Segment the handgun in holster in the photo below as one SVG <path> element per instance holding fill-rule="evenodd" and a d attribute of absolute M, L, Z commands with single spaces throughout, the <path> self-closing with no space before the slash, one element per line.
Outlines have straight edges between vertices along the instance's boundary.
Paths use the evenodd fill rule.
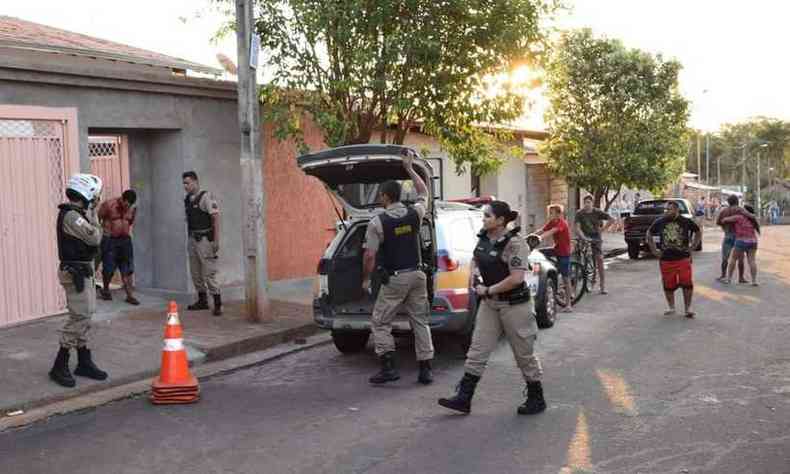
<path fill-rule="evenodd" d="M 67 272 L 72 278 L 76 293 L 82 293 L 85 288 L 85 279 L 89 278 L 93 276 L 93 269 L 90 264 L 70 263 L 65 263 L 60 266 L 61 271 Z"/>
<path fill-rule="evenodd" d="M 377 266 L 374 271 L 382 285 L 385 285 L 389 283 L 390 279 L 390 273 L 387 269 L 382 266 Z"/>

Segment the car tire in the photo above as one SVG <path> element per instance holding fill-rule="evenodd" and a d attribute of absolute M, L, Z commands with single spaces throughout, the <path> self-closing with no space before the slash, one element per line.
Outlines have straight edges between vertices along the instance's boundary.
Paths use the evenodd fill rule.
<path fill-rule="evenodd" d="M 640 243 L 637 241 L 627 241 L 627 247 L 628 255 L 630 259 L 635 260 L 639 259 L 640 255 Z"/>
<path fill-rule="evenodd" d="M 553 327 L 556 320 L 557 310 L 556 296 L 557 286 L 557 281 L 555 276 L 549 275 L 546 279 L 543 287 L 536 297 L 535 308 L 537 324 L 540 329 L 547 329 Z"/>
<path fill-rule="evenodd" d="M 342 353 L 347 354 L 358 353 L 364 350 L 367 344 L 370 335 L 370 331 L 332 331 L 332 337 L 335 347 Z"/>

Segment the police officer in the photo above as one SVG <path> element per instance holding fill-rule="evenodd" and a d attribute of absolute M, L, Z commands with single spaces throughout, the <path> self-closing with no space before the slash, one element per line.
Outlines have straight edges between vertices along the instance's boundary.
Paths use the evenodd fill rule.
<path fill-rule="evenodd" d="M 189 171 L 182 174 L 184 188 L 187 193 L 184 200 L 188 231 L 188 251 L 191 276 L 198 295 L 198 300 L 186 309 L 191 310 L 209 310 L 207 292 L 212 295 L 214 305 L 213 316 L 222 316 L 222 303 L 220 291 L 217 281 L 217 262 L 220 243 L 220 212 L 218 203 L 208 191 L 201 191 L 197 174 L 193 171 Z"/>
<path fill-rule="evenodd" d="M 415 347 L 419 368 L 418 382 L 428 385 L 433 381 L 431 363 L 434 353 L 429 324 L 429 307 L 426 275 L 421 269 L 420 226 L 427 209 L 428 190 L 424 181 L 414 170 L 413 163 L 416 153 L 408 149 L 404 151 L 403 164 L 413 183 L 418 196 L 414 205 L 408 207 L 401 202 L 401 185 L 396 181 L 387 181 L 379 187 L 379 198 L 386 211 L 370 220 L 366 234 L 363 285 L 369 286 L 369 279 L 375 267 L 383 282 L 378 294 L 371 319 L 375 350 L 381 361 L 381 371 L 370 378 L 370 383 L 380 384 L 400 379 L 395 363 L 395 344 L 391 333 L 393 320 L 401 304 L 408 312 L 415 339 Z"/>
<path fill-rule="evenodd" d="M 78 362 L 74 374 L 97 380 L 105 380 L 108 374 L 97 367 L 92 360 L 91 352 L 86 346 L 92 317 L 96 309 L 96 296 L 94 259 L 97 255 L 102 236 L 102 229 L 98 224 L 95 214 L 95 209 L 100 199 L 102 183 L 98 177 L 90 174 L 76 174 L 69 179 L 66 190 L 67 202 L 59 206 L 56 228 L 58 253 L 60 262 L 58 276 L 66 295 L 67 308 L 69 312 L 68 319 L 61 331 L 60 348 L 49 375 L 52 380 L 65 387 L 73 387 L 77 384 L 69 368 L 69 357 L 71 348 L 77 348 Z"/>
<path fill-rule="evenodd" d="M 506 202 L 494 201 L 484 209 L 483 230 L 478 234 L 479 240 L 474 251 L 473 274 L 479 272 L 482 282 L 475 286 L 476 295 L 482 299 L 477 312 L 475 327 L 465 366 L 465 373 L 458 386 L 456 395 L 450 399 L 441 398 L 438 402 L 441 406 L 466 413 L 470 412 L 472 398 L 476 387 L 485 369 L 490 355 L 497 345 L 500 336 L 504 333 L 527 385 L 527 399 L 517 410 L 517 414 L 534 414 L 544 411 L 546 407 L 541 384 L 542 370 L 539 359 L 533 354 L 538 329 L 536 320 L 528 303 L 530 295 L 523 279 L 528 263 L 528 252 L 526 244 L 518 233 L 520 229 L 506 230 L 507 224 L 518 218 L 518 213 L 511 210 Z"/>

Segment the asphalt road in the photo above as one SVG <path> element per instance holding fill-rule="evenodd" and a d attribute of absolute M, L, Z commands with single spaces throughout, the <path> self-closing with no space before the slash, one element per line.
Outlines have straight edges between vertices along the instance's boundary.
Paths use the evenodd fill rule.
<path fill-rule="evenodd" d="M 455 415 L 436 405 L 437 397 L 448 395 L 464 371 L 457 353 L 448 347 L 437 357 L 435 385 L 418 386 L 412 347 L 401 347 L 402 380 L 384 387 L 370 387 L 365 379 L 377 369 L 372 353 L 343 357 L 331 346 L 320 347 L 244 371 L 212 379 L 202 384 L 204 399 L 196 406 L 153 407 L 144 399 L 132 399 L 0 435 L 0 473 L 71 473 L 551 473 L 590 472 L 615 473 L 789 473 L 790 469 L 790 250 L 790 227 L 765 229 L 760 251 L 761 287 L 725 287 L 713 282 L 718 266 L 717 235 L 707 236 L 705 252 L 695 257 L 698 318 L 665 317 L 655 260 L 618 260 L 610 265 L 609 296 L 586 295 L 573 315 L 564 315 L 556 327 L 540 333 L 539 350 L 544 366 L 548 411 L 533 417 L 516 416 L 523 385 L 507 345 L 498 348 L 482 381 L 469 416 Z"/>

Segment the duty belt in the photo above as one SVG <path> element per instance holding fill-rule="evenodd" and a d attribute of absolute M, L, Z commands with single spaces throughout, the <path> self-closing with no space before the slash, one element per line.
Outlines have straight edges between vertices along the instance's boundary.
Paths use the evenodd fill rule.
<path fill-rule="evenodd" d="M 412 272 L 417 271 L 420 269 L 416 267 L 411 267 L 413 268 L 408 268 L 391 271 L 390 274 L 392 276 L 396 276 L 400 274 Z"/>

